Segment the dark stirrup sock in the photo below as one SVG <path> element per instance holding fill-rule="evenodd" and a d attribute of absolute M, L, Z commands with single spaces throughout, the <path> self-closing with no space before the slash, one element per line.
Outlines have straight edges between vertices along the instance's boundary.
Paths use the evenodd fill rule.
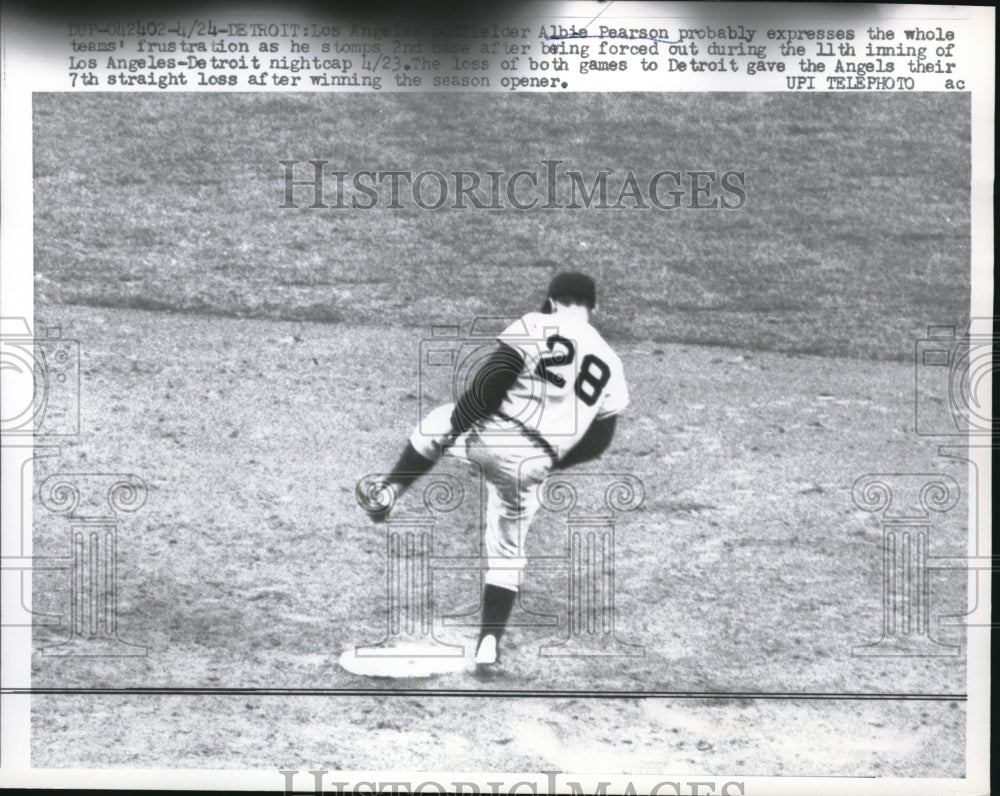
<path fill-rule="evenodd" d="M 401 486 L 404 491 L 418 478 L 432 469 L 435 464 L 434 460 L 425 457 L 416 451 L 411 442 L 407 442 L 406 446 L 403 451 L 389 476 L 389 480 Z"/>
<path fill-rule="evenodd" d="M 499 643 L 507 624 L 517 593 L 518 592 L 491 584 L 486 584 L 484 589 L 482 621 L 479 638 L 480 643 L 487 634 L 493 634 Z"/>

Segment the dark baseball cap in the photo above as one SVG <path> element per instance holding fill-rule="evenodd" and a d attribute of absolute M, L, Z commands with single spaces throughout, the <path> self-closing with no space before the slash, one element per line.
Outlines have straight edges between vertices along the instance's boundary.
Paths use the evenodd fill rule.
<path fill-rule="evenodd" d="M 559 299 L 571 299 L 584 304 L 591 310 L 596 306 L 596 286 L 594 280 L 587 275 L 577 272 L 562 272 L 555 276 L 550 283 L 547 294 L 548 298 Z"/>

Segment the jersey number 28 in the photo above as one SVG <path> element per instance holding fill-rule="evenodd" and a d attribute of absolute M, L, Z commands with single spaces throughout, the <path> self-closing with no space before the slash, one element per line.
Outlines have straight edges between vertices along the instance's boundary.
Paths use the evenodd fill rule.
<path fill-rule="evenodd" d="M 610 378 L 610 369 L 606 363 L 594 354 L 587 354 L 581 362 L 580 369 L 574 384 L 574 391 L 578 398 L 588 406 L 594 406 Z M 573 364 L 576 350 L 573 342 L 555 333 L 545 341 L 550 354 L 541 358 L 536 368 L 536 374 L 558 388 L 565 387 L 565 378 L 549 369 Z M 556 350 L 558 344 L 560 349 Z"/>

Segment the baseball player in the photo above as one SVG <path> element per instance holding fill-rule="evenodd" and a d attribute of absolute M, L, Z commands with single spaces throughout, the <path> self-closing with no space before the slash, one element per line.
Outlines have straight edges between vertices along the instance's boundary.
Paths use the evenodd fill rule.
<path fill-rule="evenodd" d="M 475 375 L 470 387 L 453 403 L 445 404 L 431 411 L 410 438 L 391 474 L 374 488 L 359 488 L 359 501 L 373 521 L 383 522 L 398 497 L 445 454 L 479 465 L 487 486 L 486 526 L 483 540 L 487 557 L 482 619 L 475 657 L 478 672 L 489 672 L 500 660 L 500 643 L 519 588 L 527 530 L 539 506 L 537 487 L 550 472 L 597 458 L 608 448 L 614 434 L 617 416 L 628 404 L 629 396 L 621 361 L 589 321 L 596 304 L 595 281 L 580 273 L 562 272 L 551 281 L 542 311 L 527 313 L 498 336 L 498 347 Z"/>

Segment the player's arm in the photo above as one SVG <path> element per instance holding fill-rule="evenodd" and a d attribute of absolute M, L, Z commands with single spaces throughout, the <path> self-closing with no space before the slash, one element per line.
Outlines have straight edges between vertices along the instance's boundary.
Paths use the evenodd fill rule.
<path fill-rule="evenodd" d="M 607 417 L 594 420 L 582 438 L 564 455 L 554 465 L 554 469 L 563 469 L 595 459 L 602 455 L 608 448 L 614 436 L 617 422 L 617 415 L 612 415 Z"/>
<path fill-rule="evenodd" d="M 471 386 L 458 399 L 452 417 L 452 426 L 456 435 L 463 433 L 479 420 L 487 418 L 499 410 L 508 392 L 516 381 L 524 366 L 524 356 L 508 344 L 500 343 L 498 347 L 476 373 Z"/>

